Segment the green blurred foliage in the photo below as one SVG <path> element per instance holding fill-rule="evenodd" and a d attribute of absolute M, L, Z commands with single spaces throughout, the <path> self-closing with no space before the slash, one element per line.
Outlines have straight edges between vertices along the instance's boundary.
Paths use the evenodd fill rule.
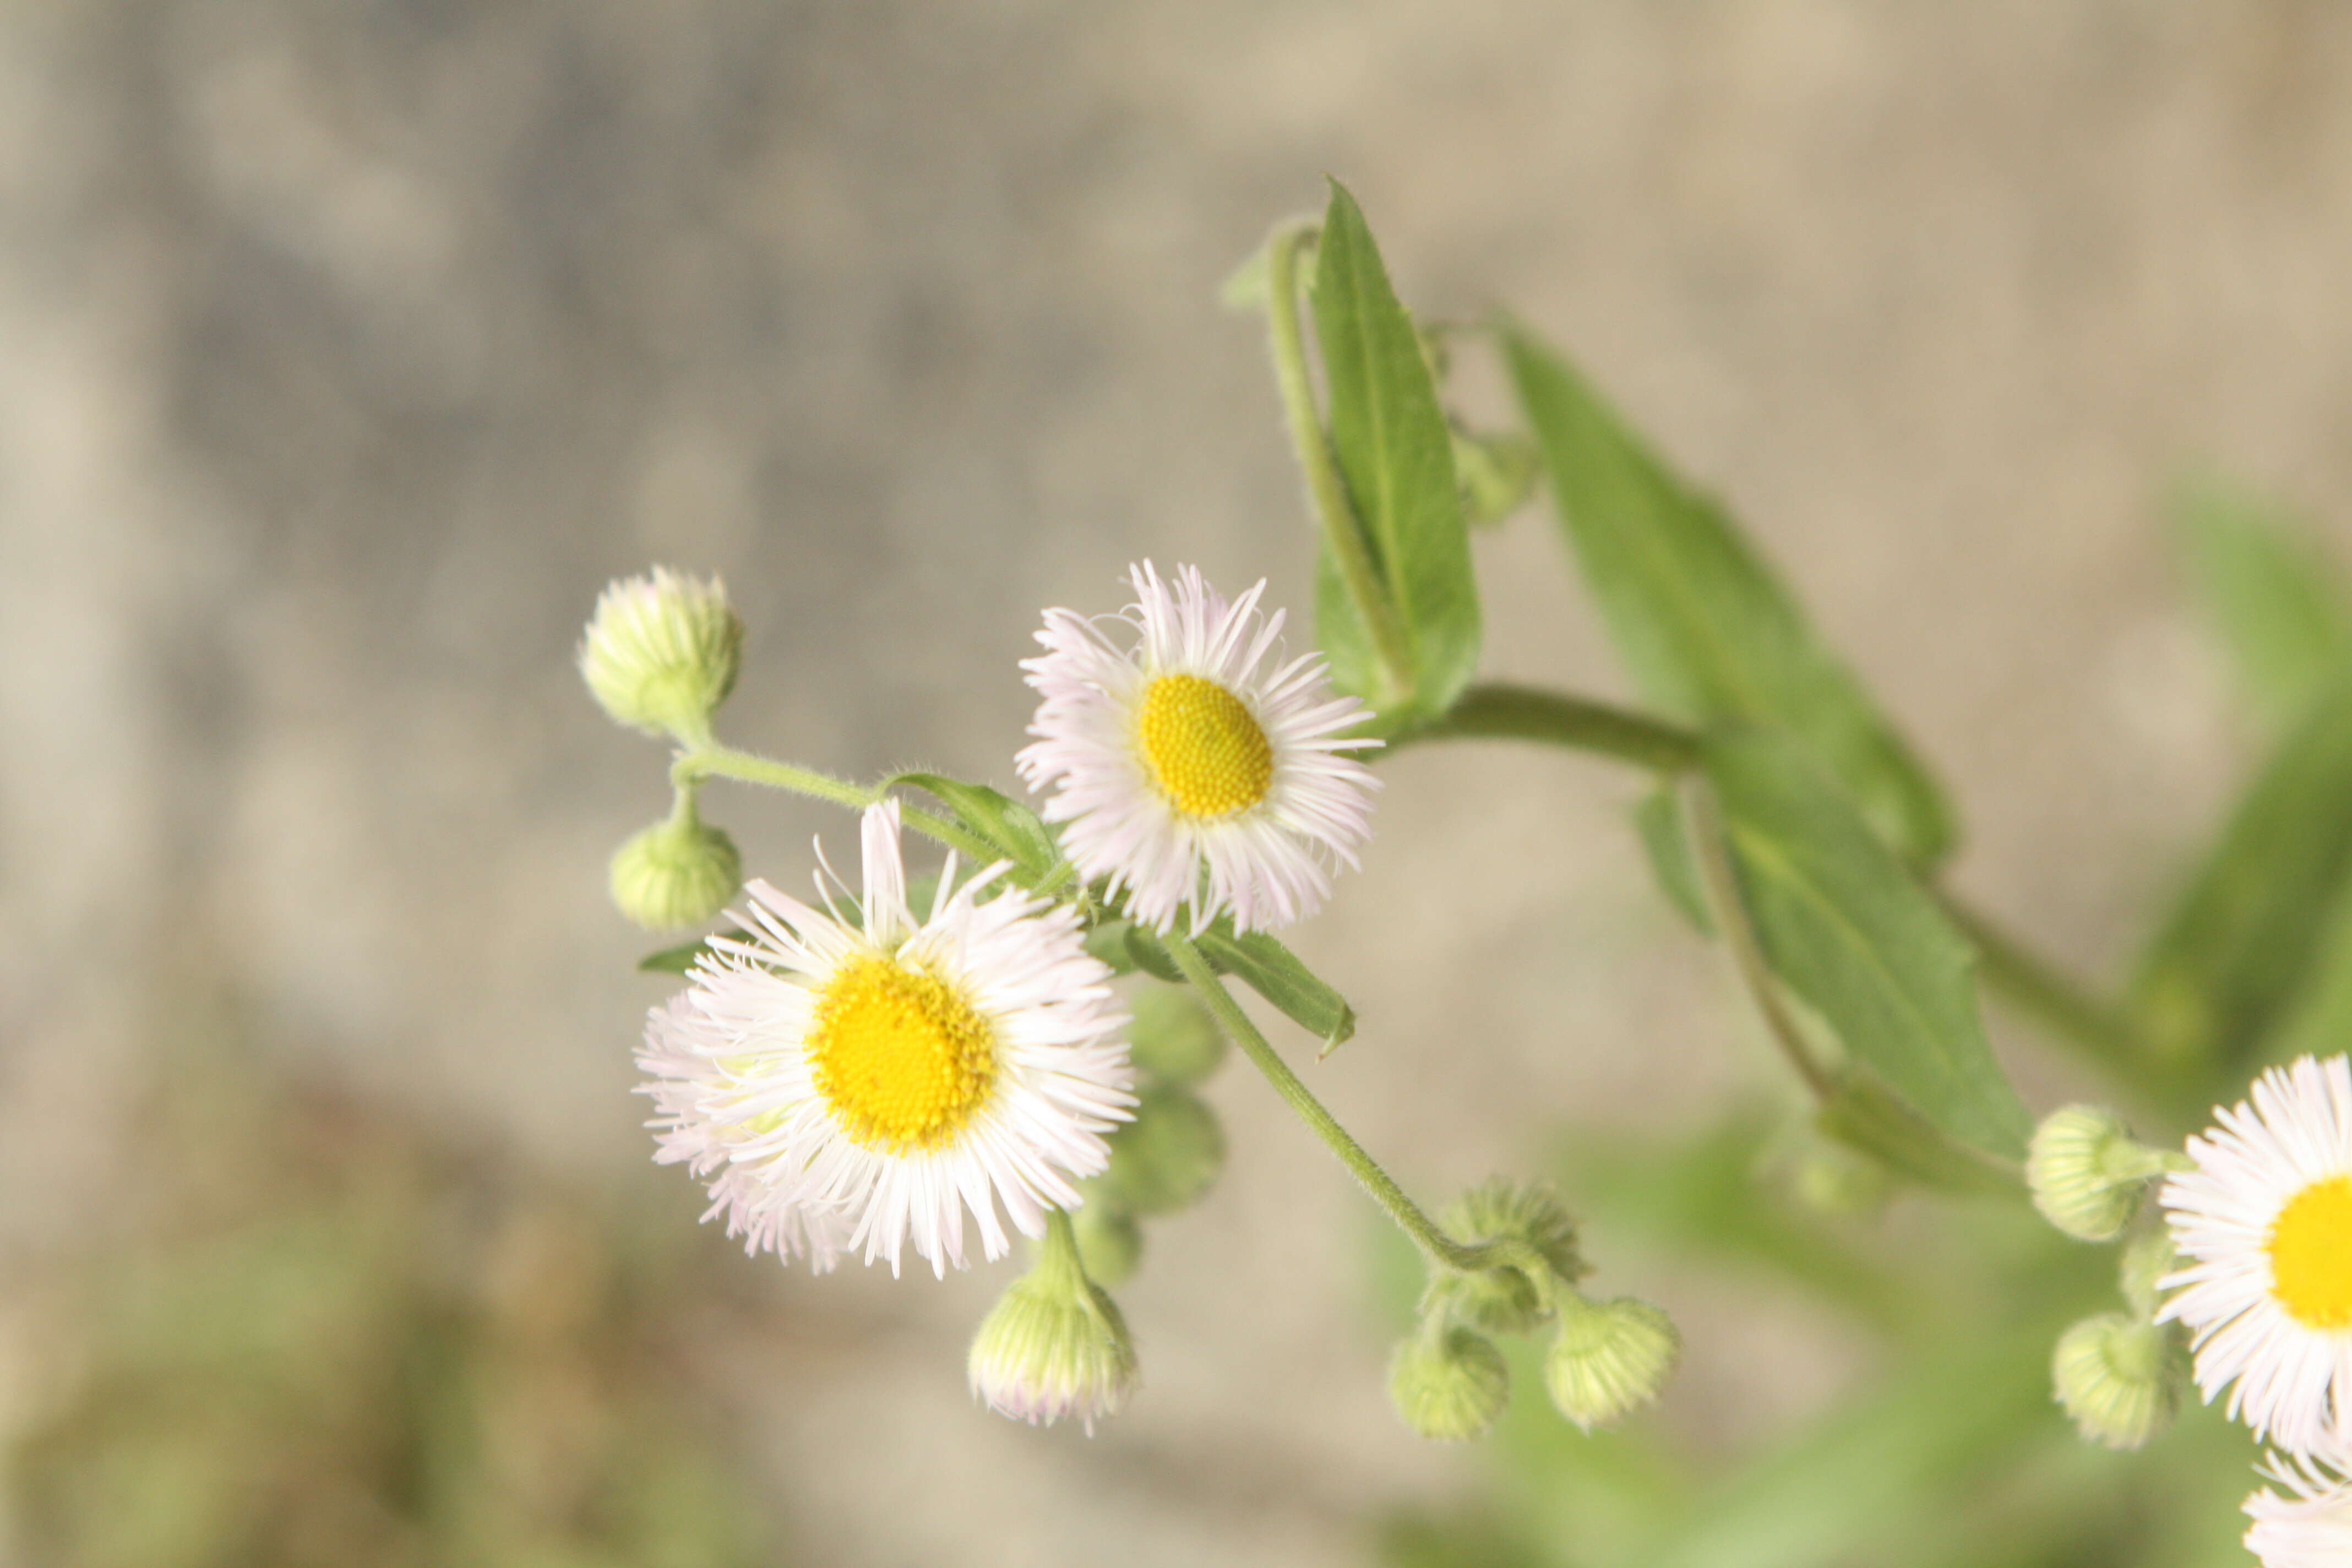
<path fill-rule="evenodd" d="M 693 1286 L 695 1234 L 670 1214 L 642 1226 L 614 1199 L 587 1199 L 434 1138 L 393 1112 L 282 1079 L 237 1049 L 208 1044 L 163 1062 L 133 1133 L 132 1212 L 85 1256 L 58 1260 L 40 1339 L 68 1374 L 34 1423 L 5 1448 L 7 1513 L 27 1561 L 60 1568 L 729 1568 L 779 1560 L 682 1363 L 673 1302 Z"/>

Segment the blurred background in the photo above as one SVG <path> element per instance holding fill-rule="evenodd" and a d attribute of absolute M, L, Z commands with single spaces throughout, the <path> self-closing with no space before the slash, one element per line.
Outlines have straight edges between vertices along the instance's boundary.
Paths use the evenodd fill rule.
<path fill-rule="evenodd" d="M 1492 1458 L 1423 1447 L 1388 1415 L 1375 1221 L 1333 1163 L 1244 1072 L 1211 1086 L 1234 1153 L 1207 1204 L 1159 1227 L 1126 1304 L 1148 1386 L 1099 1436 L 1013 1426 L 971 1406 L 961 1353 L 1009 1265 L 949 1279 L 789 1274 L 696 1229 L 699 1193 L 650 1161 L 627 1054 L 661 982 L 603 894 L 610 848 L 667 807 L 659 749 L 607 724 L 577 685 L 571 650 L 599 585 L 654 561 L 723 572 L 751 628 L 730 738 L 846 774 L 917 763 L 1006 785 L 1028 706 L 1015 668 L 1042 605 L 1114 608 L 1124 563 L 1148 552 L 1303 607 L 1311 542 L 1254 320 L 1220 310 L 1216 286 L 1273 224 L 1349 180 L 1409 302 L 1447 316 L 1506 304 L 1573 353 L 1687 471 L 1726 496 L 1955 791 L 1968 833 L 1958 884 L 2088 975 L 2111 976 L 2252 754 L 2169 561 L 2161 503 L 2180 473 L 2211 464 L 2302 511 L 2340 556 L 2352 504 L 2352 12 L 2315 0 L 2207 7 L 2082 0 L 1943 7 L 1862 4 L 779 3 L 762 0 L 15 0 L 0 8 L 0 1562 L 32 1564 L 493 1563 L 1357 1563 L 1398 1548 L 1394 1517 L 1479 1510 Z M 1623 816 L 1642 781 L 1599 764 L 1488 747 L 1399 758 L 1366 869 L 1295 945 L 1357 1004 L 1363 1031 L 1310 1079 L 1361 1139 L 1432 1201 L 1496 1169 L 1559 1169 L 1586 1134 L 1676 1140 L 1780 1091 L 1736 998 L 1652 889 Z M 1690 1356 L 1644 1438 L 1706 1459 L 1764 1446 L 1874 1377 L 1870 1338 L 1800 1290 L 1696 1264 L 1613 1222 L 1596 1176 L 1591 1242 L 1605 1289 L 1648 1293 L 1684 1323 Z M 1623 693 L 1549 521 L 1532 510 L 1479 543 L 1492 673 Z M 715 785 L 704 801 L 761 875 L 796 887 L 840 813 Z M 2002 1036 L 2037 1109 L 2074 1080 Z"/>

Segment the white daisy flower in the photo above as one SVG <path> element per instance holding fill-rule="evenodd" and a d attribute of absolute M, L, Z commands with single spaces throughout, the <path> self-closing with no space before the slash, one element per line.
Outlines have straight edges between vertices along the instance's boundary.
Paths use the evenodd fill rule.
<path fill-rule="evenodd" d="M 2307 1057 L 2258 1078 L 2246 1102 L 2215 1112 L 2220 1126 L 2186 1142 L 2196 1169 L 2168 1176 L 2159 1194 L 2177 1249 L 2190 1264 L 2159 1281 L 2171 1294 L 2158 1320 L 2182 1321 L 2193 1333 L 2196 1378 L 2207 1402 L 2231 1385 L 2228 1413 L 2263 1437 L 2298 1454 L 2310 1454 L 2352 1436 L 2352 1065 L 2341 1055 L 2322 1063 Z"/>
<path fill-rule="evenodd" d="M 1080 1206 L 1072 1179 L 1101 1173 L 1108 1162 L 1105 1132 L 1130 1116 L 1132 1070 L 1108 968 L 1083 951 L 1076 912 L 1000 885 L 1002 865 L 956 887 L 951 856 L 928 918 L 918 921 L 908 903 L 895 802 L 865 812 L 862 917 L 845 920 L 819 877 L 820 910 L 754 880 L 740 938 L 718 938 L 691 973 L 689 989 L 652 1013 L 638 1060 L 658 1109 L 659 1161 L 688 1163 L 749 1250 L 808 1255 L 820 1271 L 845 1251 L 887 1258 L 895 1274 L 907 1243 L 939 1273 L 964 1264 L 964 1210 L 970 1210 L 990 1260 L 1010 1247 L 998 1206 L 1024 1234 L 1042 1235 L 1048 1209 Z"/>
<path fill-rule="evenodd" d="M 2285 1497 L 2266 1488 L 2247 1498 L 2243 1510 L 2253 1521 L 2242 1542 L 2265 1568 L 2338 1568 L 2352 1561 L 2352 1482 L 2345 1479 L 2346 1465 L 2342 1458 L 2330 1458 L 2324 1463 L 2308 1458 L 2291 1458 L 2274 1454 L 2263 1473 L 2286 1489 Z"/>
<path fill-rule="evenodd" d="M 1340 734 L 1370 715 L 1360 702 L 1333 693 L 1318 653 L 1284 661 L 1278 639 L 1285 616 L 1258 610 L 1263 581 L 1230 603 L 1189 566 L 1164 581 L 1148 562 L 1130 570 L 1139 602 L 1117 616 L 1094 618 L 1051 608 L 1036 638 L 1049 651 L 1022 663 L 1042 700 L 1017 766 L 1032 790 L 1057 787 L 1043 816 L 1065 826 L 1062 846 L 1080 872 L 1127 891 L 1126 911 L 1139 922 L 1166 931 L 1188 901 L 1193 935 L 1228 909 L 1237 931 L 1279 928 L 1312 915 L 1328 895 L 1335 862 L 1356 868 L 1379 781 L 1346 752 L 1382 743 Z"/>

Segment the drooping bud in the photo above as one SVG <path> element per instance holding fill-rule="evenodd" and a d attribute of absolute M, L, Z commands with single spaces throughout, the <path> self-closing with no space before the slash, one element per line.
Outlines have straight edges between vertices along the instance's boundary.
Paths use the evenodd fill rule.
<path fill-rule="evenodd" d="M 669 818 L 645 828 L 625 841 L 614 855 L 609 870 L 609 889 L 614 905 L 627 919 L 646 929 L 662 930 L 697 924 L 718 913 L 741 885 L 741 862 L 738 850 L 726 832 L 700 823 L 690 798 L 681 795 L 678 809 Z"/>
<path fill-rule="evenodd" d="M 1554 1404 L 1565 1416 L 1588 1431 L 1612 1423 L 1656 1397 L 1679 1354 L 1679 1334 L 1662 1309 L 1630 1297 L 1598 1303 L 1565 1291 L 1559 1306 L 1559 1331 L 1546 1363 L 1546 1381 Z"/>
<path fill-rule="evenodd" d="M 1109 1163 L 1102 1174 L 1085 1184 L 1091 1207 L 1100 1200 L 1134 1216 L 1165 1214 L 1189 1206 L 1207 1192 L 1222 1170 L 1225 1151 L 1224 1135 L 1213 1110 L 1187 1089 L 1162 1084 L 1142 1087 L 1132 1120 L 1109 1136 Z"/>
<path fill-rule="evenodd" d="M 2146 1182 L 2178 1165 L 2180 1160 L 2137 1142 L 2121 1119 L 2104 1108 L 2078 1105 L 2053 1111 L 2036 1130 L 2029 1147 L 2025 1173 L 2035 1206 L 2054 1227 L 2077 1239 L 2105 1243 L 2119 1235 L 2139 1205 Z"/>
<path fill-rule="evenodd" d="M 1171 1083 L 1189 1086 L 1207 1079 L 1220 1064 L 1227 1047 L 1225 1037 L 1211 1014 L 1189 988 L 1151 982 L 1131 997 L 1130 1058 L 1138 1067 Z"/>
<path fill-rule="evenodd" d="M 1105 1288 L 1115 1288 L 1130 1279 L 1140 1261 L 1144 1242 L 1140 1226 L 1135 1218 L 1107 1200 L 1097 1197 L 1075 1212 L 1071 1218 L 1081 1260 L 1087 1277 Z"/>
<path fill-rule="evenodd" d="M 971 1347 L 967 1369 L 973 1394 L 1000 1414 L 1038 1425 L 1076 1416 L 1091 1436 L 1096 1419 L 1116 1413 L 1139 1381 L 1136 1355 L 1122 1316 L 1112 1300 L 1086 1276 L 1066 1215 L 1051 1215 L 1046 1237 L 1032 1269 L 1011 1286 L 984 1320 Z"/>
<path fill-rule="evenodd" d="M 1500 1352 L 1492 1342 L 1465 1327 L 1444 1327 L 1438 1317 L 1398 1344 L 1390 1363 L 1389 1390 L 1392 1405 L 1404 1423 L 1421 1436 L 1438 1441 L 1463 1441 L 1484 1435 L 1492 1426 L 1508 1402 L 1508 1371 Z"/>
<path fill-rule="evenodd" d="M 718 578 L 698 579 L 658 566 L 645 575 L 614 581 L 601 595 L 578 651 L 578 663 L 589 689 L 610 717 L 621 724 L 690 743 L 708 740 L 710 716 L 733 686 L 738 669 L 743 628 Z"/>
<path fill-rule="evenodd" d="M 1465 1193 L 1442 1212 L 1441 1224 L 1454 1238 L 1467 1243 L 1508 1239 L 1523 1242 L 1538 1254 L 1561 1287 L 1570 1286 L 1589 1271 L 1580 1255 L 1575 1222 L 1549 1184 L 1495 1178 Z M 1441 1273 L 1431 1284 L 1432 1305 L 1449 1306 L 1458 1319 L 1489 1334 L 1528 1332 L 1550 1318 L 1549 1290 L 1540 1288 L 1517 1268 L 1495 1269 Z"/>
<path fill-rule="evenodd" d="M 2172 1331 L 2122 1313 L 2107 1313 L 2074 1324 L 2057 1342 L 2052 1363 L 2055 1395 L 2085 1439 L 2116 1449 L 2137 1449 L 2165 1429 L 2177 1413 L 2188 1378 L 2189 1363 Z"/>

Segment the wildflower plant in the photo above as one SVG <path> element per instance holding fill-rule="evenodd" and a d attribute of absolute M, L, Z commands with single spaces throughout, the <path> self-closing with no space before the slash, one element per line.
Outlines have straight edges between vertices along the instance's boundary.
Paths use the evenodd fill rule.
<path fill-rule="evenodd" d="M 1591 1432 L 1664 1399 L 1685 1336 L 1657 1304 L 1583 1284 L 1613 1272 L 1607 1231 L 1577 1212 L 1632 1215 L 1626 1193 L 1701 1192 L 1713 1222 L 1674 1225 L 1833 1288 L 1917 1353 L 1886 1404 L 1887 1442 L 1853 1436 L 1925 1506 L 1941 1463 L 1980 1476 L 1990 1433 L 2022 1452 L 2054 1435 L 2120 1451 L 2160 1446 L 2191 1384 L 2273 1447 L 2250 1541 L 2273 1563 L 2335 1561 L 2352 1424 L 2352 620 L 2283 531 L 2207 493 L 2186 512 L 2192 551 L 2267 689 L 2280 749 L 2164 919 L 2127 996 L 2113 1002 L 2077 986 L 1948 886 L 1958 817 L 1937 776 L 1717 501 L 1682 480 L 1568 360 L 1512 319 L 1436 329 L 1401 304 L 1357 203 L 1336 183 L 1321 217 L 1282 224 L 1226 289 L 1267 323 L 1276 396 L 1302 470 L 1318 563 L 1311 617 L 1181 564 L 1136 563 L 1121 594 L 1044 614 L 1023 678 L 1039 699 L 1025 741 L 1004 750 L 1031 799 L 929 771 L 856 783 L 722 743 L 712 715 L 736 679 L 741 629 L 718 583 L 663 571 L 608 589 L 579 655 L 592 691 L 616 720 L 673 742 L 671 815 L 625 845 L 612 878 L 622 912 L 646 925 L 696 924 L 732 898 L 731 929 L 648 959 L 687 984 L 649 1016 L 641 1053 L 662 1159 L 687 1165 L 752 1252 L 961 1268 L 1032 1237 L 1035 1254 L 974 1342 L 969 1375 L 988 1406 L 1034 1422 L 1112 1415 L 1144 1371 L 1110 1290 L 1147 1259 L 1148 1226 L 1201 1199 L 1223 1171 L 1224 1132 L 1195 1089 L 1231 1046 L 1349 1170 L 1421 1259 L 1423 1288 L 1386 1377 L 1404 1424 L 1438 1440 L 1513 1430 L 1513 1373 L 1540 1382 L 1559 1421 Z M 1358 1031 L 1344 977 L 1313 973 L 1280 934 L 1338 899 L 1376 826 L 1380 760 L 1399 751 L 1483 740 L 1606 757 L 1648 784 L 1632 824 L 1666 900 L 1712 945 L 1806 1105 L 1796 1126 L 1750 1137 L 1738 1121 L 1665 1164 L 1629 1149 L 1473 1188 L 1433 1215 L 1334 1118 L 1235 992 L 1249 991 L 1326 1058 Z M 1640 705 L 1477 679 L 1482 621 L 1470 540 L 1543 488 Z M 751 881 L 698 799 L 711 779 L 783 788 L 859 813 L 862 879 L 819 871 L 814 904 Z M 1880 1284 L 1843 1237 L 1902 1191 L 1927 1197 L 1994 1285 L 1990 1298 Z M 2152 1142 L 2104 1103 L 2030 1112 L 1986 1037 L 1980 987 L 2107 1080 Z M 1739 1492 L 1706 1505 L 1669 1489 L 1611 1556 L 1580 1539 L 1561 1562 L 1722 1562 Z M 1445 372 L 1460 352 L 1493 352 L 1516 399 L 1517 427 L 1476 429 L 1445 398 Z M 1798 1528 L 1780 1563 L 1872 1560 L 1876 1503 Z M 1776 1161 L 1814 1209 L 1800 1222 L 1773 1208 Z M 2252 1098 L 2200 1137 L 2181 1137 L 2252 1079 Z M 2252 1445 L 2214 1463 L 2200 1471 L 2244 1478 Z M 1822 1479 L 1810 1496 L 1847 1500 L 1859 1489 Z M 1985 1303 L 1938 1318 L 1936 1297 Z"/>

